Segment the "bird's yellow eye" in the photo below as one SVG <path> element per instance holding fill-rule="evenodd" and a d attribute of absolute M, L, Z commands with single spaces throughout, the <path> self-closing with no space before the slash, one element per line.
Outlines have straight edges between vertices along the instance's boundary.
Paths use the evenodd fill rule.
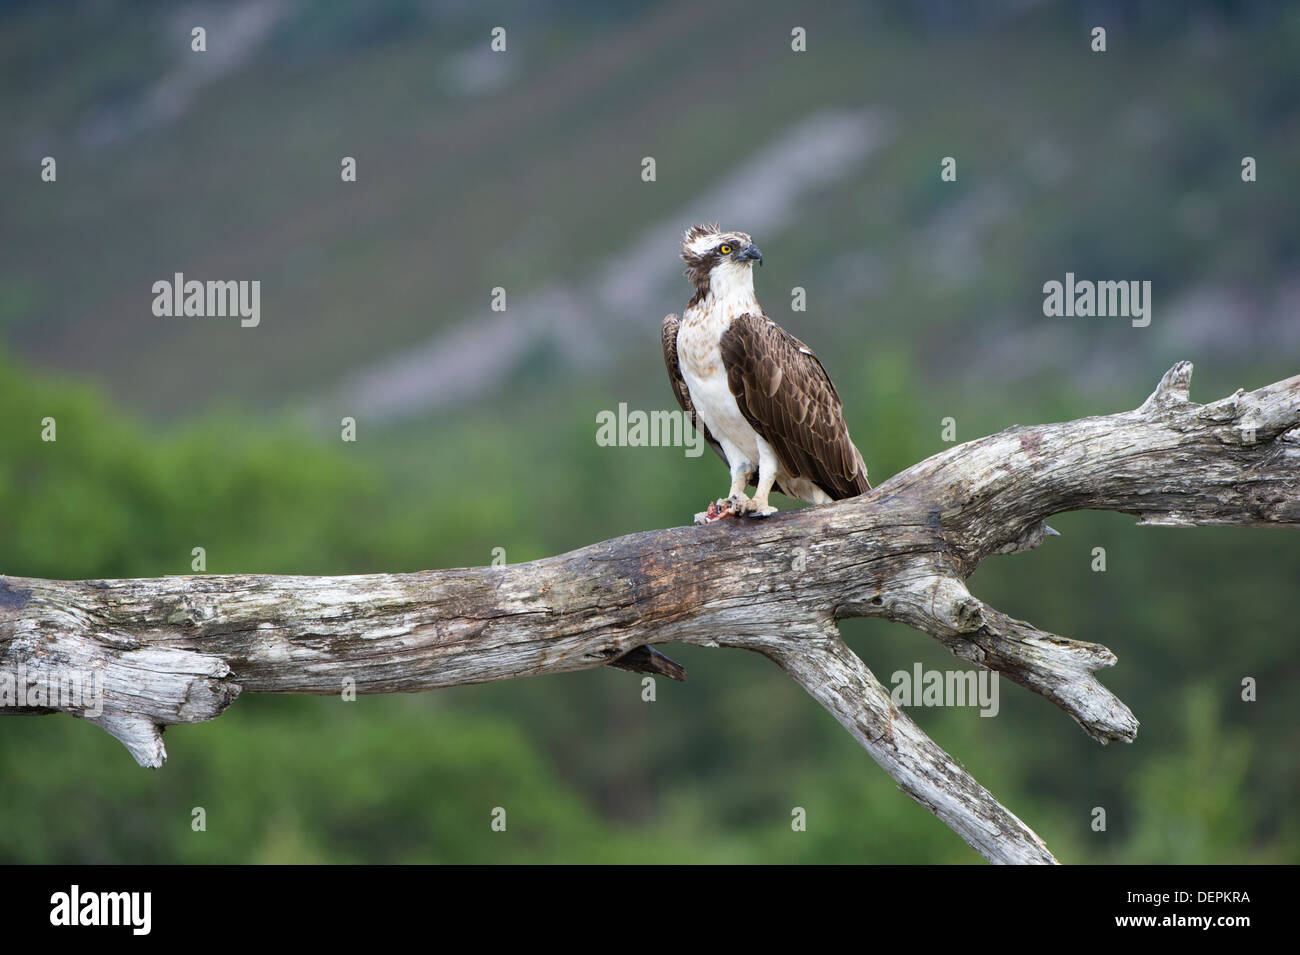
<path fill-rule="evenodd" d="M 726 255 L 732 253 L 732 246 L 729 244 L 724 244 L 720 246 L 718 251 L 722 254 Z"/>

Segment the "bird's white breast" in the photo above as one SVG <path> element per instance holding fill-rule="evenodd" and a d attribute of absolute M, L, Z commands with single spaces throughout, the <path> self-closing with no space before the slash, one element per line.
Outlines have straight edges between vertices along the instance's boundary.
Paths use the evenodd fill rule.
<path fill-rule="evenodd" d="M 730 389 L 720 351 L 720 339 L 734 318 L 745 312 L 762 313 L 751 294 L 748 302 L 721 301 L 711 296 L 685 310 L 677 339 L 679 365 L 696 411 L 713 436 L 723 447 L 729 463 L 735 463 L 735 453 L 757 466 L 759 437 L 742 414 Z"/>

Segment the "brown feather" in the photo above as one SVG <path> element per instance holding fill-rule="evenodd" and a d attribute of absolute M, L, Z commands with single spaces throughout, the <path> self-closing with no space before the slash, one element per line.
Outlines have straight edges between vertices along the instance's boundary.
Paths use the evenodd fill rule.
<path fill-rule="evenodd" d="M 840 398 L 820 361 L 806 345 L 764 316 L 745 314 L 734 320 L 721 337 L 721 353 L 731 391 L 743 416 L 773 448 L 787 473 L 810 480 L 836 501 L 871 490 L 862 456 L 850 438 Z"/>

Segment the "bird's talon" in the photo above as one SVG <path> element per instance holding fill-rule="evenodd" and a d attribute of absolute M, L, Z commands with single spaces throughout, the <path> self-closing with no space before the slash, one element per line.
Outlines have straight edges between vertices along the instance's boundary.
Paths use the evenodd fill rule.
<path fill-rule="evenodd" d="M 697 513 L 694 517 L 694 522 L 698 525 L 708 524 L 724 518 L 737 516 L 740 512 L 734 505 L 732 499 L 720 499 L 711 503 L 706 511 Z"/>
<path fill-rule="evenodd" d="M 744 502 L 737 510 L 738 514 L 747 516 L 760 518 L 768 516 L 777 512 L 777 508 L 759 500 L 755 499 L 746 498 Z"/>

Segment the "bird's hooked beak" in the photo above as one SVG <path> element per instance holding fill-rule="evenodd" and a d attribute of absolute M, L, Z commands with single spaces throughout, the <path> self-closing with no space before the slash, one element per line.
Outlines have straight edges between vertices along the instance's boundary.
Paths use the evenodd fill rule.
<path fill-rule="evenodd" d="M 746 244 L 736 252 L 736 257 L 741 261 L 747 261 L 756 260 L 760 266 L 764 260 L 761 252 L 758 247 L 751 242 Z"/>

